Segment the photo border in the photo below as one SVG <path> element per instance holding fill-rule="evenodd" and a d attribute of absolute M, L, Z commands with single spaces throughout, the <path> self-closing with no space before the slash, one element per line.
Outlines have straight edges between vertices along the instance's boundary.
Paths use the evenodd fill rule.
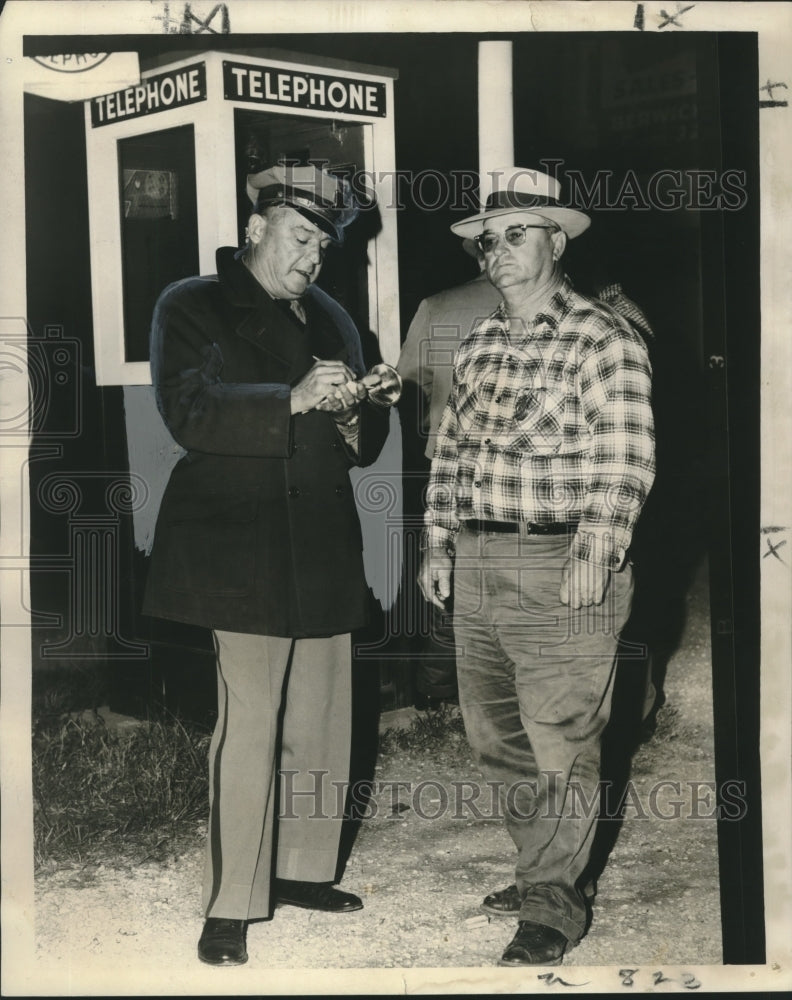
<path fill-rule="evenodd" d="M 718 31 L 757 32 L 759 43 L 761 251 L 761 538 L 756 540 L 761 573 L 761 755 L 766 957 L 764 965 L 690 967 L 705 991 L 779 990 L 792 988 L 792 851 L 789 834 L 792 818 L 792 670 L 792 581 L 788 555 L 774 558 L 767 547 L 788 539 L 792 488 L 792 436 L 789 424 L 789 400 L 792 396 L 792 244 L 786 232 L 792 220 L 792 186 L 789 181 L 790 107 L 760 87 L 788 79 L 792 41 L 792 3 L 717 3 L 675 4 L 677 24 L 667 21 L 670 3 L 596 2 L 494 3 L 463 0 L 325 3 L 320 0 L 269 0 L 264 20 L 260 2 L 230 0 L 225 4 L 234 35 L 296 33 L 305 25 L 323 25 L 322 33 L 432 31 L 481 32 L 604 31 Z M 259 969 L 224 970 L 222 983 L 200 967 L 175 971 L 171 982 L 154 981 L 144 970 L 121 985 L 106 978 L 107 970 L 72 967 L 67 983 L 60 969 L 42 978 L 33 943 L 31 752 L 30 748 L 31 664 L 29 633 L 17 616 L 9 626 L 3 618 L 0 777 L 3 795 L 2 877 L 3 993 L 20 995 L 129 994 L 203 994 L 252 995 L 266 993 L 422 993 L 537 992 L 548 989 L 530 969 L 390 969 L 370 970 L 268 970 L 265 985 Z M 59 0 L 10 0 L 0 16 L 0 122 L 4 139 L 5 193 L 0 212 L 4 243 L 0 319 L 7 329 L 24 335 L 26 311 L 23 116 L 24 64 L 21 45 L 25 35 L 85 35 L 87 45 L 103 35 L 163 34 L 167 3 L 132 0 L 112 4 Z M 26 476 L 28 442 L 23 433 L 0 449 L 0 497 L 2 508 L 0 595 L 5 609 L 29 608 L 28 578 L 24 571 L 30 541 Z M 26 374 L 4 373 L 1 415 L 26 408 Z M 615 967 L 579 968 L 587 973 L 589 992 L 611 992 L 620 985 Z"/>

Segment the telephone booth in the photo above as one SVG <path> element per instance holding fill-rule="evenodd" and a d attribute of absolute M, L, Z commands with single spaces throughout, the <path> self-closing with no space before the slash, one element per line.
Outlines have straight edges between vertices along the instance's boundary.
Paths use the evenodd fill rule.
<path fill-rule="evenodd" d="M 395 365 L 400 347 L 396 223 L 394 197 L 394 71 L 279 51 L 258 49 L 230 54 L 212 51 L 152 66 L 142 73 L 139 84 L 86 101 L 85 110 L 92 296 L 96 379 L 99 386 L 122 386 L 129 473 L 141 499 L 132 510 L 136 555 L 143 567 L 152 543 L 160 501 L 172 468 L 184 452 L 170 436 L 158 412 L 149 369 L 149 335 L 154 303 L 167 284 L 187 276 L 216 273 L 215 253 L 218 246 L 241 245 L 252 206 L 246 191 L 246 175 L 277 163 L 314 164 L 348 179 L 362 207 L 341 248 L 330 247 L 317 283 L 346 308 L 359 328 L 367 365 L 383 360 Z M 385 611 L 395 600 L 401 569 L 401 447 L 397 414 L 392 412 L 390 437 L 376 466 L 351 472 L 364 537 L 364 560 L 369 586 Z M 139 635 L 150 638 L 142 621 Z"/>
<path fill-rule="evenodd" d="M 375 335 L 383 360 L 395 363 L 399 348 L 395 212 L 390 181 L 394 168 L 393 71 L 275 51 L 254 55 L 207 52 L 144 72 L 138 85 L 88 101 L 85 108 L 96 368 L 98 385 L 149 385 L 148 338 L 153 305 L 164 286 L 183 276 L 214 273 L 216 247 L 241 244 L 251 205 L 244 190 L 246 174 L 278 162 L 314 163 L 349 179 L 364 208 L 341 252 L 330 254 L 318 282 L 348 309 L 364 337 Z"/>

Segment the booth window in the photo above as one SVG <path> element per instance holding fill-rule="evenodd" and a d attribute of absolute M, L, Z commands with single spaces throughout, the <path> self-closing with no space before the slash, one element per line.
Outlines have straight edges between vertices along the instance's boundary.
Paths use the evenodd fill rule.
<path fill-rule="evenodd" d="M 118 140 L 119 184 L 121 219 L 122 282 L 125 361 L 130 362 L 145 362 L 149 360 L 149 334 L 154 306 L 160 293 L 170 282 L 199 273 L 194 128 L 191 124 Z"/>

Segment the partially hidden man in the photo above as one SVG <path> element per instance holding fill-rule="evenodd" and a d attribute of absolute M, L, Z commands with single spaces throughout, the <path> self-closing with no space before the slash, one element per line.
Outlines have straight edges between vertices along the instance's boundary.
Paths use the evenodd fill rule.
<path fill-rule="evenodd" d="M 499 788 L 507 826 L 517 850 L 515 882 L 486 896 L 485 911 L 517 918 L 517 932 L 499 960 L 504 966 L 557 965 L 585 933 L 593 890 L 586 873 L 596 823 L 601 735 L 609 717 L 618 635 L 630 612 L 633 576 L 628 556 L 632 532 L 655 476 L 650 362 L 642 339 L 624 318 L 604 303 L 576 294 L 560 263 L 568 239 L 579 237 L 591 223 L 584 213 L 559 205 L 559 182 L 543 173 L 511 167 L 493 172 L 495 183 L 483 211 L 450 227 L 459 237 L 475 239 L 484 256 L 486 272 L 503 301 L 461 344 L 455 358 L 451 394 L 441 420 L 428 489 L 420 584 L 426 597 L 441 608 L 448 597 L 453 566 L 454 622 L 460 704 L 468 738 L 487 780 Z"/>
<path fill-rule="evenodd" d="M 432 461 L 440 420 L 451 390 L 453 359 L 460 343 L 480 320 L 487 317 L 500 301 L 500 294 L 487 278 L 482 255 L 472 240 L 463 240 L 462 247 L 467 254 L 476 258 L 480 274 L 462 284 L 439 292 L 421 301 L 410 326 L 399 357 L 397 369 L 406 386 L 413 389 L 401 398 L 403 430 L 406 439 L 410 432 L 426 440 L 425 457 Z M 450 621 L 450 607 L 442 611 L 429 603 L 418 620 L 428 617 L 428 629 L 414 638 L 416 688 L 430 701 L 456 698 L 457 690 L 453 637 Z M 413 414 L 406 411 L 412 394 L 415 407 Z"/>
<path fill-rule="evenodd" d="M 360 337 L 349 315 L 314 284 L 331 243 L 340 244 L 357 211 L 346 183 L 317 168 L 277 166 L 248 177 L 248 193 L 254 201 L 245 247 L 218 250 L 217 275 L 185 279 L 168 287 L 158 301 L 153 320 L 151 359 L 158 406 L 173 437 L 187 452 L 172 472 L 159 515 L 144 606 L 146 614 L 211 628 L 216 648 L 219 714 L 209 753 L 210 812 L 203 894 L 206 920 L 197 950 L 201 961 L 220 966 L 245 962 L 247 922 L 271 916 L 276 902 L 341 914 L 362 908 L 360 897 L 334 887 L 341 824 L 337 790 L 348 780 L 351 708 L 351 631 L 366 623 L 368 594 L 363 568 L 361 531 L 348 471 L 374 462 L 388 433 L 388 409 L 377 396 L 388 388 L 377 370 L 364 374 Z M 310 818 L 317 801 L 323 802 L 325 818 Z M 276 802 L 277 772 L 282 774 L 282 803 Z"/>

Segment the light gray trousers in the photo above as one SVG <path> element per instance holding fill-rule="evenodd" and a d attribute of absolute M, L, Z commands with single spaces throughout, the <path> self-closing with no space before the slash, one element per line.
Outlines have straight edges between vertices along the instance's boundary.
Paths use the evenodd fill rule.
<path fill-rule="evenodd" d="M 456 543 L 454 615 L 460 699 L 468 740 L 488 781 L 498 782 L 508 829 L 518 851 L 515 880 L 522 899 L 519 918 L 553 927 L 575 942 L 585 933 L 587 889 L 579 884 L 590 857 L 599 809 L 601 736 L 610 715 L 618 637 L 629 614 L 633 591 L 631 566 L 612 574 L 603 603 L 574 610 L 560 602 L 562 571 L 570 554 L 567 536 L 522 536 L 518 534 L 475 533 L 462 529 Z"/>
<path fill-rule="evenodd" d="M 345 792 L 349 774 L 351 710 L 351 643 L 349 634 L 315 639 L 296 639 L 214 631 L 218 670 L 218 718 L 209 751 L 210 812 L 203 890 L 205 916 L 241 919 L 267 918 L 271 913 L 271 877 L 328 883 L 335 875 Z M 278 771 L 281 775 L 279 802 L 275 802 Z M 282 738 L 278 740 L 280 711 L 283 715 Z"/>

